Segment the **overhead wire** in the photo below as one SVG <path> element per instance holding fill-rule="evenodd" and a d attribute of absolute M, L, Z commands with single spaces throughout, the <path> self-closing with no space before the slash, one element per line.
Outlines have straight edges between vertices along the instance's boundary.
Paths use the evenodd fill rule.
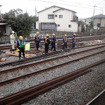
<path fill-rule="evenodd" d="M 63 3 L 59 2 L 61 3 L 49 1 L 41 0 L 36 0 L 36 1 L 48 3 L 59 4 L 68 5 L 66 6 L 71 6 L 75 7 L 73 6 L 78 7 L 84 8 L 93 9 L 93 6 L 88 5 L 90 6 L 83 6 L 76 4 L 69 4 L 73 2 Z M 102 7 L 96 7 L 96 9 L 100 9 Z"/>

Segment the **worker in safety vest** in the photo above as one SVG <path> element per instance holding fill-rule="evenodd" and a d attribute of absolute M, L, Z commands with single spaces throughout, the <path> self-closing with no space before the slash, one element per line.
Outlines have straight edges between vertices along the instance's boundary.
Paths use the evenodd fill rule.
<path fill-rule="evenodd" d="M 35 41 L 37 50 L 38 52 L 39 45 L 41 38 L 40 40 L 39 32 L 37 32 L 35 36 Z"/>
<path fill-rule="evenodd" d="M 51 44 L 51 52 L 54 47 L 54 51 L 56 51 L 56 45 L 55 47 L 56 40 L 54 32 L 52 35 Z"/>
<path fill-rule="evenodd" d="M 67 35 L 65 33 L 63 40 L 63 49 L 67 48 Z"/>
<path fill-rule="evenodd" d="M 46 38 L 44 39 L 45 45 L 45 53 L 48 53 L 49 45 L 50 43 L 49 36 L 50 35 L 46 34 Z"/>
<path fill-rule="evenodd" d="M 15 32 L 13 30 L 12 33 L 10 36 L 10 42 L 12 46 L 12 51 L 16 50 L 15 49 L 15 34 L 14 36 Z"/>
<path fill-rule="evenodd" d="M 25 43 L 24 45 L 23 37 L 21 36 L 19 36 L 19 40 L 17 42 L 17 50 L 19 53 L 19 61 L 21 58 L 21 52 L 23 52 L 23 56 L 25 59 L 25 54 L 24 47 Z"/>
<path fill-rule="evenodd" d="M 72 37 L 72 48 L 75 48 L 75 38 L 76 34 L 74 33 Z"/>

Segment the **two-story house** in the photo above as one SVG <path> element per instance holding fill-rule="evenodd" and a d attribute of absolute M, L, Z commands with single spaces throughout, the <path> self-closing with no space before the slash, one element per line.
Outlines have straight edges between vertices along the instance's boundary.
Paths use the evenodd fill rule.
<path fill-rule="evenodd" d="M 100 28 L 105 28 L 105 15 L 101 14 L 97 15 L 95 15 L 95 16 L 90 18 L 93 20 L 93 24 L 96 29 L 97 27 Z"/>
<path fill-rule="evenodd" d="M 50 7 L 38 12 L 39 17 L 38 17 L 39 19 L 36 23 L 36 29 L 43 30 L 48 30 L 61 31 L 76 32 L 78 32 L 78 17 L 76 16 L 76 12 L 71 10 L 56 6 L 52 6 Z"/>

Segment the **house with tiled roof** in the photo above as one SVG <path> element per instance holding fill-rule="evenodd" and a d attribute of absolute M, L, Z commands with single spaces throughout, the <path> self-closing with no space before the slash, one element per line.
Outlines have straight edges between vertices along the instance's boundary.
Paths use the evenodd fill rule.
<path fill-rule="evenodd" d="M 94 27 L 96 27 L 97 29 L 97 27 L 101 28 L 105 28 L 105 15 L 101 14 L 97 15 L 96 15 L 90 18 L 93 20 Z"/>
<path fill-rule="evenodd" d="M 48 30 L 61 31 L 76 32 L 78 32 L 78 16 L 77 18 L 76 13 L 75 11 L 64 8 L 57 6 L 52 6 L 50 7 L 38 12 L 38 21 L 36 23 L 36 28 L 42 31 L 43 30 Z"/>

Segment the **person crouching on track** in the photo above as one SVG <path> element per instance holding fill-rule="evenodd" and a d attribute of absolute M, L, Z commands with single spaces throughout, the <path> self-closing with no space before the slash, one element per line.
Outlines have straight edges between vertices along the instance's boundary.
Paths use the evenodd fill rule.
<path fill-rule="evenodd" d="M 56 51 L 56 47 L 55 46 L 56 40 L 54 32 L 52 35 L 51 44 L 51 52 L 54 47 L 54 51 Z"/>
<path fill-rule="evenodd" d="M 37 51 L 38 51 L 40 40 L 39 32 L 37 32 L 35 36 L 35 40 Z"/>
<path fill-rule="evenodd" d="M 72 48 L 75 48 L 75 38 L 76 34 L 74 33 L 72 37 Z"/>
<path fill-rule="evenodd" d="M 48 53 L 49 45 L 50 43 L 49 36 L 50 35 L 46 34 L 46 38 L 44 39 L 45 45 L 45 53 Z"/>
<path fill-rule="evenodd" d="M 67 48 L 67 35 L 65 33 L 63 40 L 63 49 Z"/>
<path fill-rule="evenodd" d="M 23 38 L 24 37 L 20 36 L 18 41 L 17 42 L 17 50 L 19 50 L 19 61 L 21 58 L 21 51 L 23 54 L 24 59 L 25 57 L 24 44 Z"/>

